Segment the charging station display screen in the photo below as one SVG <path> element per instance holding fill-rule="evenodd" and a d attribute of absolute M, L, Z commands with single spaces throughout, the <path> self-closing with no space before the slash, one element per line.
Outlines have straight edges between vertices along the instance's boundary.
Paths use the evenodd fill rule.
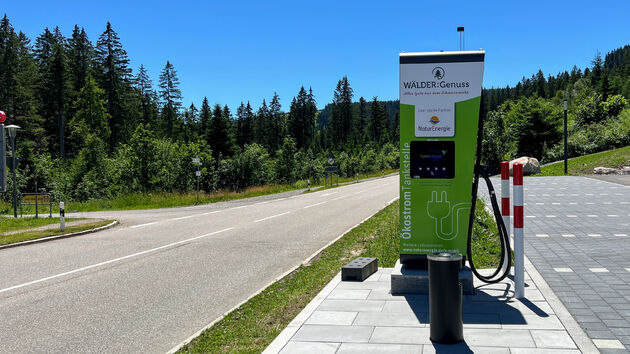
<path fill-rule="evenodd" d="M 411 162 L 411 177 L 415 179 L 421 178 L 434 179 L 451 179 L 455 177 L 455 141 L 412 141 L 410 146 Z"/>

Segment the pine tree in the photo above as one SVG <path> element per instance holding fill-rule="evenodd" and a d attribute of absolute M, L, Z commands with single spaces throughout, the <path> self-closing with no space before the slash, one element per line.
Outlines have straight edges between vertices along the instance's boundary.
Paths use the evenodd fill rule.
<path fill-rule="evenodd" d="M 303 86 L 302 86 L 297 96 L 293 98 L 290 109 L 288 124 L 288 130 L 295 140 L 298 149 L 308 149 L 313 145 L 315 136 L 315 119 L 316 109 L 314 99 L 312 95 L 312 89 L 307 93 Z"/>
<path fill-rule="evenodd" d="M 41 82 L 39 86 L 39 95 L 41 102 L 41 115 L 44 119 L 46 132 L 48 136 L 56 137 L 51 142 L 51 146 L 50 150 L 55 150 L 59 149 L 59 156 L 63 158 L 65 154 L 64 148 L 65 144 L 65 136 L 66 130 L 64 116 L 70 96 L 70 84 L 68 79 L 69 75 L 66 48 L 64 43 L 65 41 L 58 27 L 52 33 L 46 28 L 43 34 L 37 38 L 35 46 L 35 55 Z"/>
<path fill-rule="evenodd" d="M 102 140 L 107 141 L 110 134 L 110 130 L 108 122 L 110 115 L 106 112 L 105 103 L 103 99 L 104 91 L 98 87 L 95 81 L 89 73 L 83 87 L 80 91 L 75 106 L 76 113 L 70 123 L 72 134 L 72 140 L 76 144 L 75 148 L 78 150 L 82 147 L 87 136 L 92 135 L 97 136 Z"/>
<path fill-rule="evenodd" d="M 131 135 L 134 123 L 127 111 L 126 102 L 131 72 L 131 70 L 128 66 L 129 60 L 117 34 L 112 27 L 110 22 L 107 22 L 105 31 L 99 37 L 97 41 L 95 61 L 98 69 L 97 83 L 105 92 L 106 108 L 111 117 L 109 122 L 111 133 L 109 141 L 109 145 L 112 149 L 120 142 L 126 140 L 127 136 Z"/>
<path fill-rule="evenodd" d="M 259 144 L 264 146 L 268 146 L 268 140 L 266 134 L 266 123 L 268 119 L 269 111 L 265 100 L 264 98 L 262 103 L 258 110 L 254 120 L 254 138 L 255 142 Z"/>
<path fill-rule="evenodd" d="M 92 44 L 89 40 L 84 28 L 79 29 L 78 25 L 75 25 L 71 38 L 68 41 L 68 48 L 69 66 L 71 74 L 72 89 L 78 93 L 86 82 L 86 78 L 91 69 L 93 64 L 94 50 Z"/>
<path fill-rule="evenodd" d="M 160 88 L 159 95 L 161 102 L 161 120 L 164 125 L 164 132 L 167 137 L 174 137 L 174 128 L 177 124 L 177 120 L 179 119 L 179 110 L 181 107 L 181 100 L 182 98 L 176 71 L 171 63 L 168 60 L 159 78 L 159 86 Z"/>
<path fill-rule="evenodd" d="M 140 96 L 140 116 L 139 123 L 150 126 L 154 125 L 157 119 L 156 93 L 153 89 L 152 82 L 145 67 L 141 63 L 134 81 L 136 90 Z"/>
<path fill-rule="evenodd" d="M 229 126 L 228 117 L 224 115 L 224 112 L 219 104 L 215 104 L 213 111 L 213 115 L 210 126 L 209 142 L 213 152 L 213 156 L 218 162 L 220 155 L 224 158 L 232 155 L 232 145 L 231 138 L 229 134 Z"/>
<path fill-rule="evenodd" d="M 352 108 L 352 103 L 353 91 L 345 75 L 338 83 L 334 94 L 332 110 L 330 119 L 331 137 L 335 147 L 342 148 L 348 144 L 350 132 L 350 126 L 353 119 Z"/>
<path fill-rule="evenodd" d="M 207 145 L 211 145 L 210 140 L 210 126 L 212 118 L 212 114 L 211 109 L 209 105 L 207 97 L 204 97 L 201 107 L 199 115 L 199 136 L 209 144 Z"/>
<path fill-rule="evenodd" d="M 384 144 L 388 139 L 388 121 L 387 114 L 384 108 L 380 102 L 378 102 L 378 98 L 375 96 L 373 99 L 371 106 L 370 124 L 371 140 L 378 144 Z"/>
<path fill-rule="evenodd" d="M 268 140 L 267 148 L 273 155 L 280 148 L 280 144 L 283 136 L 284 136 L 284 127 L 285 125 L 283 120 L 284 116 L 281 110 L 280 100 L 278 94 L 274 92 L 274 95 L 270 103 L 269 108 L 268 120 L 267 120 L 265 129 Z"/>

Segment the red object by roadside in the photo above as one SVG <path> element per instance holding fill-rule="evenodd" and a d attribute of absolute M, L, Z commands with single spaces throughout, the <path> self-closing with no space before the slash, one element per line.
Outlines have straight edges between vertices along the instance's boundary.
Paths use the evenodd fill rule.
<path fill-rule="evenodd" d="M 4 122 L 6 119 L 6 113 L 4 111 L 0 111 L 0 123 L 4 123 Z"/>

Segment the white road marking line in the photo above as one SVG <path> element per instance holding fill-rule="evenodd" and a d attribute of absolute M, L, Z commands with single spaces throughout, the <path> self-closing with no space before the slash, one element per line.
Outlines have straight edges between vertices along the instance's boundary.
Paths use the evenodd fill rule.
<path fill-rule="evenodd" d="M 544 203 L 538 202 L 534 204 L 538 205 L 544 205 Z"/>
<path fill-rule="evenodd" d="M 551 196 L 548 194 L 542 194 L 542 196 Z"/>
<path fill-rule="evenodd" d="M 287 198 L 286 196 L 285 198 L 281 198 L 272 200 L 272 202 L 280 201 L 288 199 Z"/>
<path fill-rule="evenodd" d="M 604 202 L 601 204 L 609 205 L 613 203 L 610 202 Z"/>
<path fill-rule="evenodd" d="M 570 196 L 578 196 L 578 194 L 570 194 Z"/>
<path fill-rule="evenodd" d="M 337 190 L 336 192 L 332 192 L 326 193 L 321 195 L 320 197 L 323 197 L 328 196 L 333 194 L 338 193 Z"/>
<path fill-rule="evenodd" d="M 593 205 L 596 203 L 591 202 L 587 202 L 585 204 L 589 205 Z"/>
<path fill-rule="evenodd" d="M 595 195 L 591 193 L 587 193 L 587 194 L 584 195 L 586 196 L 591 196 Z"/>
<path fill-rule="evenodd" d="M 621 196 L 624 194 L 620 193 L 615 193 L 615 195 Z"/>
<path fill-rule="evenodd" d="M 593 237 L 601 237 L 601 234 L 588 234 L 588 236 Z"/>
<path fill-rule="evenodd" d="M 324 201 L 322 202 L 310 205 L 304 207 L 304 209 L 306 209 L 316 206 L 326 203 L 326 201 Z"/>
<path fill-rule="evenodd" d="M 626 201 L 622 201 L 622 202 L 619 203 L 621 204 L 628 204 L 630 203 Z"/>
<path fill-rule="evenodd" d="M 595 218 L 599 216 L 598 215 L 590 214 L 588 214 L 587 217 Z"/>
<path fill-rule="evenodd" d="M 618 234 L 614 234 L 614 236 L 621 237 L 626 237 L 629 235 L 622 233 L 616 233 Z"/>
<path fill-rule="evenodd" d="M 553 205 L 560 205 L 561 203 L 554 202 L 554 203 L 551 204 Z"/>
<path fill-rule="evenodd" d="M 244 208 L 250 206 L 248 205 L 244 205 L 242 206 L 231 208 L 231 210 L 239 209 Z"/>
<path fill-rule="evenodd" d="M 218 211 L 213 211 L 204 213 L 201 215 L 208 215 L 218 213 L 222 211 L 220 210 L 216 210 Z"/>
<path fill-rule="evenodd" d="M 524 217 L 529 218 L 536 218 L 536 216 L 534 215 L 527 215 Z"/>
<path fill-rule="evenodd" d="M 618 215 L 612 214 L 610 214 L 606 216 L 610 217 L 618 217 Z"/>
<path fill-rule="evenodd" d="M 630 268 L 625 268 L 626 271 L 630 272 Z"/>
<path fill-rule="evenodd" d="M 284 215 L 288 214 L 291 212 L 289 211 L 283 213 L 274 215 L 257 220 L 254 221 L 254 223 L 256 223 L 267 220 Z"/>
<path fill-rule="evenodd" d="M 574 237 L 576 236 L 573 234 L 562 234 L 562 238 L 563 237 L 567 238 Z"/>
<path fill-rule="evenodd" d="M 157 224 L 157 222 L 152 222 L 148 223 L 142 224 L 130 226 L 130 228 L 135 228 L 147 226 L 155 224 Z"/>
<path fill-rule="evenodd" d="M 575 202 L 570 202 L 567 204 L 572 205 L 577 205 L 577 203 Z"/>
<path fill-rule="evenodd" d="M 566 215 L 566 217 L 572 218 L 576 218 L 578 216 L 574 215 Z"/>
<path fill-rule="evenodd" d="M 151 249 L 120 257 L 106 261 L 58 274 L 21 284 L 10 287 L 4 289 L 0 289 L 0 293 L 1 293 L 39 283 L 49 280 L 61 277 L 101 266 L 113 263 L 138 256 L 181 244 L 228 231 L 233 229 L 233 227 L 225 229 L 183 240 L 172 243 Z"/>
<path fill-rule="evenodd" d="M 554 271 L 561 273 L 571 273 L 574 271 L 570 268 L 554 268 Z"/>
<path fill-rule="evenodd" d="M 400 198 L 398 197 L 396 197 L 394 198 L 387 203 L 388 205 L 392 203 L 398 199 Z"/>
<path fill-rule="evenodd" d="M 555 196 L 564 196 L 564 194 L 555 194 Z"/>
<path fill-rule="evenodd" d="M 348 197 L 348 195 L 344 195 L 346 196 L 340 196 L 332 199 L 331 201 L 335 201 L 340 199 Z"/>
<path fill-rule="evenodd" d="M 553 215 L 547 215 L 545 217 L 550 218 L 554 218 L 557 216 Z"/>
<path fill-rule="evenodd" d="M 608 193 L 601 193 L 598 195 L 603 196 L 608 196 Z"/>
<path fill-rule="evenodd" d="M 609 272 L 609 270 L 605 268 L 589 268 L 590 271 L 594 273 L 605 273 Z"/>
<path fill-rule="evenodd" d="M 173 221 L 177 220 L 181 220 L 191 218 L 196 216 L 198 215 L 187 215 L 189 216 L 185 216 L 171 219 L 169 219 Z"/>
<path fill-rule="evenodd" d="M 536 234 L 537 237 L 549 237 L 549 235 L 547 234 Z"/>
<path fill-rule="evenodd" d="M 268 203 L 271 201 L 264 201 L 256 203 L 253 205 L 259 205 Z"/>

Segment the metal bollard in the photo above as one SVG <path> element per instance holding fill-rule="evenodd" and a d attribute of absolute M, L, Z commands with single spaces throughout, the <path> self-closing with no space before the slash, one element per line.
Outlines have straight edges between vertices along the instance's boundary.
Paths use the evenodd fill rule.
<path fill-rule="evenodd" d="M 428 256 L 429 290 L 430 320 L 430 339 L 436 343 L 451 344 L 460 342 L 464 340 L 463 331 L 462 306 L 462 286 L 458 279 L 458 275 L 461 268 L 462 259 L 462 255 L 446 252 L 439 252 Z"/>

